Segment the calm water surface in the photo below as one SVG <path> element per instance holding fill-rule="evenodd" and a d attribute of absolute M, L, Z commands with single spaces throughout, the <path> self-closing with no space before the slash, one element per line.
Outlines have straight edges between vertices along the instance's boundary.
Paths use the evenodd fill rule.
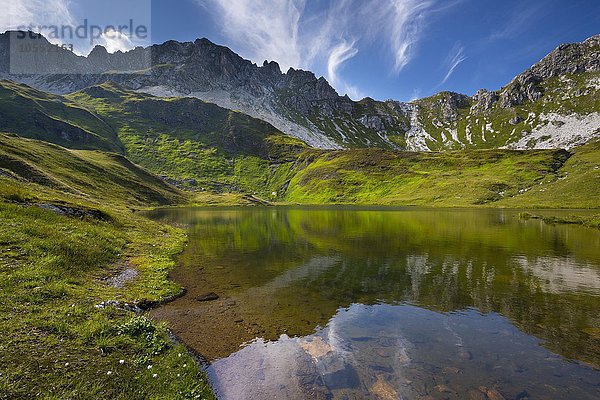
<path fill-rule="evenodd" d="M 154 211 L 153 217 L 189 227 L 190 243 L 172 277 L 188 289 L 187 295 L 153 312 L 156 318 L 167 320 L 181 338 L 210 361 L 208 372 L 219 398 L 228 399 L 586 399 L 600 399 L 600 231 L 577 226 L 546 224 L 538 220 L 519 220 L 518 211 L 321 208 L 201 208 Z M 198 301 L 197 297 L 213 292 L 220 297 L 213 301 Z"/>

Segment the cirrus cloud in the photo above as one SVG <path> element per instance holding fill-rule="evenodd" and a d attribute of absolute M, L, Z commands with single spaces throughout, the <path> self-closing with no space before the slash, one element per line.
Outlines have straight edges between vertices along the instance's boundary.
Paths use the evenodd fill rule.
<path fill-rule="evenodd" d="M 354 47 L 355 42 L 342 41 L 332 49 L 328 59 L 327 68 L 327 78 L 331 85 L 337 88 L 354 99 L 359 99 L 365 97 L 357 87 L 349 84 L 340 78 L 339 71 L 340 67 L 348 60 L 354 57 L 359 51 Z"/>
<path fill-rule="evenodd" d="M 30 29 L 39 33 L 45 34 L 52 43 L 61 44 L 60 40 L 51 37 L 43 28 L 47 29 L 51 26 L 71 26 L 75 25 L 75 20 L 70 10 L 70 2 L 67 0 L 10 0 L 5 9 L 0 15 L 0 31 L 15 30 L 19 29 L 24 30 Z"/>
<path fill-rule="evenodd" d="M 438 86 L 440 86 L 446 83 L 452 75 L 457 67 L 464 61 L 467 59 L 464 46 L 459 42 L 457 42 L 450 51 L 450 52 L 446 60 L 446 65 L 448 69 L 446 74 L 443 79 Z"/>
<path fill-rule="evenodd" d="M 386 53 L 393 72 L 397 74 L 411 61 L 415 53 L 415 47 L 421 38 L 427 17 L 439 0 L 332 0 L 317 8 L 309 8 L 305 0 L 195 0 L 210 14 L 221 29 L 225 44 L 244 57 L 258 63 L 266 59 L 277 61 L 285 72 L 290 67 L 307 69 L 326 74 L 329 81 L 337 90 L 354 98 L 363 94 L 341 76 L 342 66 L 356 56 L 362 47 L 383 43 L 387 49 Z"/>

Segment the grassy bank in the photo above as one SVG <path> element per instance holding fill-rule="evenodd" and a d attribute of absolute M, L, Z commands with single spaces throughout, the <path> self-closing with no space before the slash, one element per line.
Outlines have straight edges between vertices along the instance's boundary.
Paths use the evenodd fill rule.
<path fill-rule="evenodd" d="M 596 214 L 589 216 L 574 215 L 560 216 L 554 216 L 556 215 L 549 216 L 534 214 L 529 212 L 519 213 L 519 218 L 524 219 L 539 219 L 543 221 L 548 224 L 566 224 L 581 225 L 593 228 L 600 229 L 600 214 Z"/>
<path fill-rule="evenodd" d="M 572 155 L 555 173 L 548 176 L 518 195 L 498 202 L 498 206 L 509 207 L 536 208 L 600 208 L 600 140 L 571 150 Z"/>
<path fill-rule="evenodd" d="M 188 201 L 186 195 L 170 187 L 120 156 L 92 151 L 71 151 L 49 144 L 0 134 L 0 332 L 0 398 L 30 398 L 34 397 L 64 399 L 94 398 L 145 399 L 213 398 L 206 379 L 195 359 L 184 348 L 170 339 L 166 327 L 154 324 L 141 313 L 128 312 L 126 305 L 146 307 L 179 293 L 180 288 L 166 277 L 174 264 L 173 257 L 183 249 L 187 238 L 183 230 L 153 222 L 131 210 Z"/>
<path fill-rule="evenodd" d="M 564 208 L 600 208 L 600 143 L 590 143 L 571 152 L 560 150 L 535 150 L 521 151 L 499 150 L 474 150 L 439 153 L 419 153 L 397 152 L 374 149 L 363 149 L 329 152 L 312 150 L 304 152 L 297 163 L 284 198 L 288 202 L 306 204 L 367 204 L 442 207 Z"/>
<path fill-rule="evenodd" d="M 367 149 L 353 151 L 306 153 L 306 167 L 301 168 L 291 181 L 287 195 L 289 201 L 309 204 L 328 203 L 371 204 L 442 207 L 490 206 L 507 197 L 518 196 L 519 192 L 553 175 L 569 156 L 565 151 L 523 151 L 485 150 L 442 153 L 404 153 Z"/>

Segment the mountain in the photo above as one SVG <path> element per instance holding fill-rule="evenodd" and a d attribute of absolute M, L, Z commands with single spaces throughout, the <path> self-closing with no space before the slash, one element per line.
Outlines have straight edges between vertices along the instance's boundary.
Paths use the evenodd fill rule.
<path fill-rule="evenodd" d="M 40 53 L 20 55 L 16 65 L 27 66 L 20 75 L 9 74 L 12 62 L 0 64 L 0 75 L 57 94 L 73 93 L 88 87 L 112 81 L 127 89 L 163 97 L 195 97 L 229 109 L 238 110 L 269 123 L 279 130 L 316 148 L 331 149 L 362 147 L 379 147 L 410 150 L 447 150 L 465 148 L 572 148 L 600 135 L 600 34 L 583 42 L 560 46 L 543 59 L 498 91 L 480 90 L 472 97 L 450 92 L 443 92 L 428 98 L 406 103 L 391 100 L 382 102 L 367 98 L 357 102 L 338 94 L 323 77 L 317 78 L 312 72 L 292 69 L 283 74 L 276 62 L 265 62 L 262 67 L 242 58 L 226 47 L 216 45 L 206 39 L 182 43 L 172 41 L 123 53 L 110 54 L 98 45 L 86 58 L 51 45 L 44 38 L 34 40 L 53 55 L 45 62 L 40 62 Z M 0 55 L 7 55 L 15 33 L 0 34 Z"/>

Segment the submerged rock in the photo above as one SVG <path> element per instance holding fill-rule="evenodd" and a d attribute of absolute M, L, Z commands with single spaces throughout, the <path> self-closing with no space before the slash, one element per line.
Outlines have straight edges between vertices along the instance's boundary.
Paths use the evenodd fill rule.
<path fill-rule="evenodd" d="M 400 397 L 397 392 L 387 381 L 382 375 L 377 375 L 377 379 L 375 383 L 371 388 L 371 392 L 379 399 L 384 400 L 396 400 Z"/>
<path fill-rule="evenodd" d="M 478 388 L 480 389 L 479 390 L 486 395 L 489 400 L 505 400 L 505 397 L 499 393 L 496 389 L 495 389 L 482 386 Z"/>
<path fill-rule="evenodd" d="M 204 294 L 197 297 L 196 298 L 197 301 L 201 302 L 214 301 L 219 299 L 219 296 L 213 292 L 209 292 L 211 293 Z"/>
<path fill-rule="evenodd" d="M 317 362 L 328 354 L 333 352 L 333 348 L 320 337 L 315 337 L 308 341 L 301 341 L 300 344 L 301 348 L 308 354 Z"/>

